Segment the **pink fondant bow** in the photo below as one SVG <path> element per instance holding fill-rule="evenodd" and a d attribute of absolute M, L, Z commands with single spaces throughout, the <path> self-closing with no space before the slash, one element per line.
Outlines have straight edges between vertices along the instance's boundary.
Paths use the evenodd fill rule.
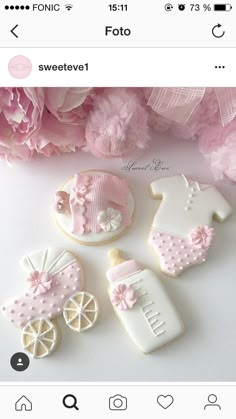
<path fill-rule="evenodd" d="M 206 92 L 206 88 L 201 88 L 192 87 L 188 88 L 153 88 L 147 104 L 157 113 L 173 121 L 182 125 L 186 124 L 193 113 L 202 100 Z M 225 126 L 231 122 L 236 116 L 236 88 L 214 88 L 218 103 L 222 122 L 222 125 Z"/>

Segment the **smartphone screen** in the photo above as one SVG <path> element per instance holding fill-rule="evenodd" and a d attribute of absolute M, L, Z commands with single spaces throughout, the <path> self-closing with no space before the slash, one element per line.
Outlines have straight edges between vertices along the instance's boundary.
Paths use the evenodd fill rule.
<path fill-rule="evenodd" d="M 0 294 L 2 339 L 0 363 L 1 408 L 4 417 L 40 418 L 47 416 L 91 418 L 95 413 L 104 418 L 122 417 L 215 418 L 232 419 L 235 415 L 236 348 L 235 309 L 236 165 L 236 66 L 234 55 L 236 44 L 235 20 L 236 6 L 232 3 L 157 1 L 113 3 L 106 0 L 39 3 L 14 1 L 0 4 L 0 187 L 1 195 L 0 218 Z"/>

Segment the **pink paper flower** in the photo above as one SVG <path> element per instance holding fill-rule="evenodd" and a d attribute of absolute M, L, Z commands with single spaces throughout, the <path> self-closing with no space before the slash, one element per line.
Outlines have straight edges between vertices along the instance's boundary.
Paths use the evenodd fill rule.
<path fill-rule="evenodd" d="M 58 88 L 45 88 L 45 104 L 47 108 L 54 117 L 58 120 L 65 123 L 69 124 L 73 124 L 77 125 L 82 123 L 83 120 L 87 117 L 87 113 L 86 100 L 88 96 L 91 92 L 91 88 L 85 87 L 60 87 L 62 88 L 56 87 Z"/>
<path fill-rule="evenodd" d="M 28 280 L 30 283 L 30 290 L 32 294 L 38 295 L 46 293 L 51 287 L 52 283 L 52 278 L 47 272 L 43 272 L 33 271 L 28 279 Z"/>
<path fill-rule="evenodd" d="M 137 301 L 134 290 L 130 287 L 128 287 L 124 284 L 120 284 L 115 288 L 113 289 L 112 294 L 112 298 L 111 300 L 113 305 L 117 307 L 118 309 L 123 310 L 131 309 Z"/>
<path fill-rule="evenodd" d="M 36 138 L 32 138 L 28 141 L 28 145 L 31 150 L 43 155 L 49 157 L 63 153 L 74 152 L 84 147 L 85 145 L 85 119 L 82 125 L 75 125 L 63 122 L 59 120 L 45 109 L 43 114 L 42 121 L 42 125 L 40 130 Z"/>
<path fill-rule="evenodd" d="M 191 234 L 191 243 L 195 246 L 193 247 L 204 249 L 209 247 L 211 243 L 214 236 L 214 228 L 207 226 L 198 226 L 200 227 L 196 227 Z"/>
<path fill-rule="evenodd" d="M 26 160 L 30 158 L 33 152 L 29 149 L 28 140 L 36 137 L 40 129 L 42 121 L 42 117 L 44 106 L 44 92 L 42 88 L 0 88 L 0 157 L 6 160 L 10 160 L 14 158 L 18 158 Z"/>

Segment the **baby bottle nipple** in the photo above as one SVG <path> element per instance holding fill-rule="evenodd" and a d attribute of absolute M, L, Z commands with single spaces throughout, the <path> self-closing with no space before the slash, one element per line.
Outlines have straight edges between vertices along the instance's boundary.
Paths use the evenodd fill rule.
<path fill-rule="evenodd" d="M 108 253 L 108 256 L 110 260 L 111 267 L 114 267 L 126 261 L 126 260 L 121 257 L 121 254 L 119 249 L 113 248 L 115 249 L 111 249 Z"/>

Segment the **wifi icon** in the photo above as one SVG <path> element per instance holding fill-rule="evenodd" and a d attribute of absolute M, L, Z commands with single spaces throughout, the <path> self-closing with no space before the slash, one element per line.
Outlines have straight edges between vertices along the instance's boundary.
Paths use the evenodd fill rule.
<path fill-rule="evenodd" d="M 65 7 L 69 12 L 73 7 L 73 5 L 71 4 L 66 4 Z"/>

